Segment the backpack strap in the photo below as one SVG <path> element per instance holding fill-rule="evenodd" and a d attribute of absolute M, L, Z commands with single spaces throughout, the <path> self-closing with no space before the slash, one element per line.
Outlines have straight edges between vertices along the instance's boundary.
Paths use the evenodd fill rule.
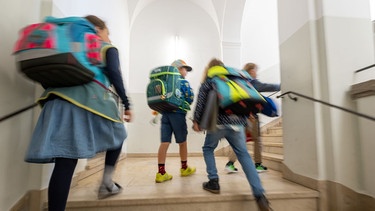
<path fill-rule="evenodd" d="M 101 57 L 103 61 L 103 64 L 105 67 L 106 63 L 106 54 L 108 50 L 108 49 L 112 48 L 116 48 L 117 49 L 114 45 L 106 43 L 105 44 L 101 49 L 100 51 Z"/>

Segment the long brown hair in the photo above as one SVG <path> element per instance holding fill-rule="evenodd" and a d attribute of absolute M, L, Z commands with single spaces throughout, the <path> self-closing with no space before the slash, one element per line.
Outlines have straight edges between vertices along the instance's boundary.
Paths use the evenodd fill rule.
<path fill-rule="evenodd" d="M 86 19 L 95 26 L 102 30 L 106 29 L 107 27 L 105 22 L 101 19 L 94 15 L 89 15 L 84 18 Z"/>

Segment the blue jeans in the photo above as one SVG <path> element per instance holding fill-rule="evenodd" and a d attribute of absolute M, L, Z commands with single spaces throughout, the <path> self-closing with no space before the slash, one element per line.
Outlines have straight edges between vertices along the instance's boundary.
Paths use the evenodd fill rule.
<path fill-rule="evenodd" d="M 253 162 L 251 157 L 248 152 L 245 139 L 244 128 L 239 126 L 235 129 L 229 126 L 222 127 L 224 128 L 219 128 L 215 131 L 211 132 L 212 131 L 207 132 L 203 148 L 203 154 L 206 165 L 206 170 L 208 174 L 208 178 L 211 179 L 219 178 L 217 171 L 215 159 L 214 151 L 218 144 L 220 139 L 226 138 L 230 145 L 234 151 L 240 163 L 250 185 L 254 196 L 259 198 L 264 192 L 260 179 Z"/>

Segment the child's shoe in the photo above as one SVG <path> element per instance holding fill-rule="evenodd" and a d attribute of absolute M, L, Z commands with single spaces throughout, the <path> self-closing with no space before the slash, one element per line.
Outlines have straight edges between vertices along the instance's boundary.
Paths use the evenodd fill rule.
<path fill-rule="evenodd" d="M 106 186 L 102 184 L 99 189 L 98 195 L 98 199 L 103 199 L 117 194 L 121 193 L 123 189 L 119 184 L 115 183 L 113 183 L 113 186 L 111 188 L 107 187 Z"/>
<path fill-rule="evenodd" d="M 267 198 L 263 195 L 259 197 L 256 197 L 256 202 L 260 211 L 273 211 L 273 210 L 270 205 L 270 203 Z"/>
<path fill-rule="evenodd" d="M 225 166 L 225 170 L 228 174 L 231 173 L 237 173 L 238 171 L 237 167 L 236 169 L 235 166 L 232 164 L 228 164 Z"/>
<path fill-rule="evenodd" d="M 167 174 L 169 173 L 166 173 L 162 175 L 161 173 L 157 173 L 156 176 L 155 182 L 157 183 L 161 183 L 172 179 L 173 177 L 174 176 Z"/>
<path fill-rule="evenodd" d="M 218 194 L 220 193 L 220 190 L 219 179 L 217 178 L 213 179 L 211 179 L 207 182 L 204 182 L 202 186 L 203 186 L 203 189 L 213 193 Z"/>
<path fill-rule="evenodd" d="M 196 168 L 194 167 L 190 167 L 189 165 L 186 169 L 182 169 L 182 167 L 180 170 L 181 176 L 189 176 L 195 173 L 196 172 Z"/>
<path fill-rule="evenodd" d="M 262 163 L 257 163 L 256 162 L 255 167 L 258 173 L 261 173 L 267 171 L 268 168 L 262 165 Z"/>

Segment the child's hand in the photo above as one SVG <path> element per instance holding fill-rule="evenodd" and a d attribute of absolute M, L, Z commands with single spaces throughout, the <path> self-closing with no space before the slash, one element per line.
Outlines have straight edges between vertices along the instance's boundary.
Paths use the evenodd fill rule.
<path fill-rule="evenodd" d="M 201 128 L 200 128 L 198 123 L 194 121 L 193 124 L 193 130 L 197 132 L 201 132 L 202 131 Z"/>
<path fill-rule="evenodd" d="M 123 118 L 125 122 L 131 122 L 132 120 L 132 114 L 131 110 L 125 110 Z"/>

